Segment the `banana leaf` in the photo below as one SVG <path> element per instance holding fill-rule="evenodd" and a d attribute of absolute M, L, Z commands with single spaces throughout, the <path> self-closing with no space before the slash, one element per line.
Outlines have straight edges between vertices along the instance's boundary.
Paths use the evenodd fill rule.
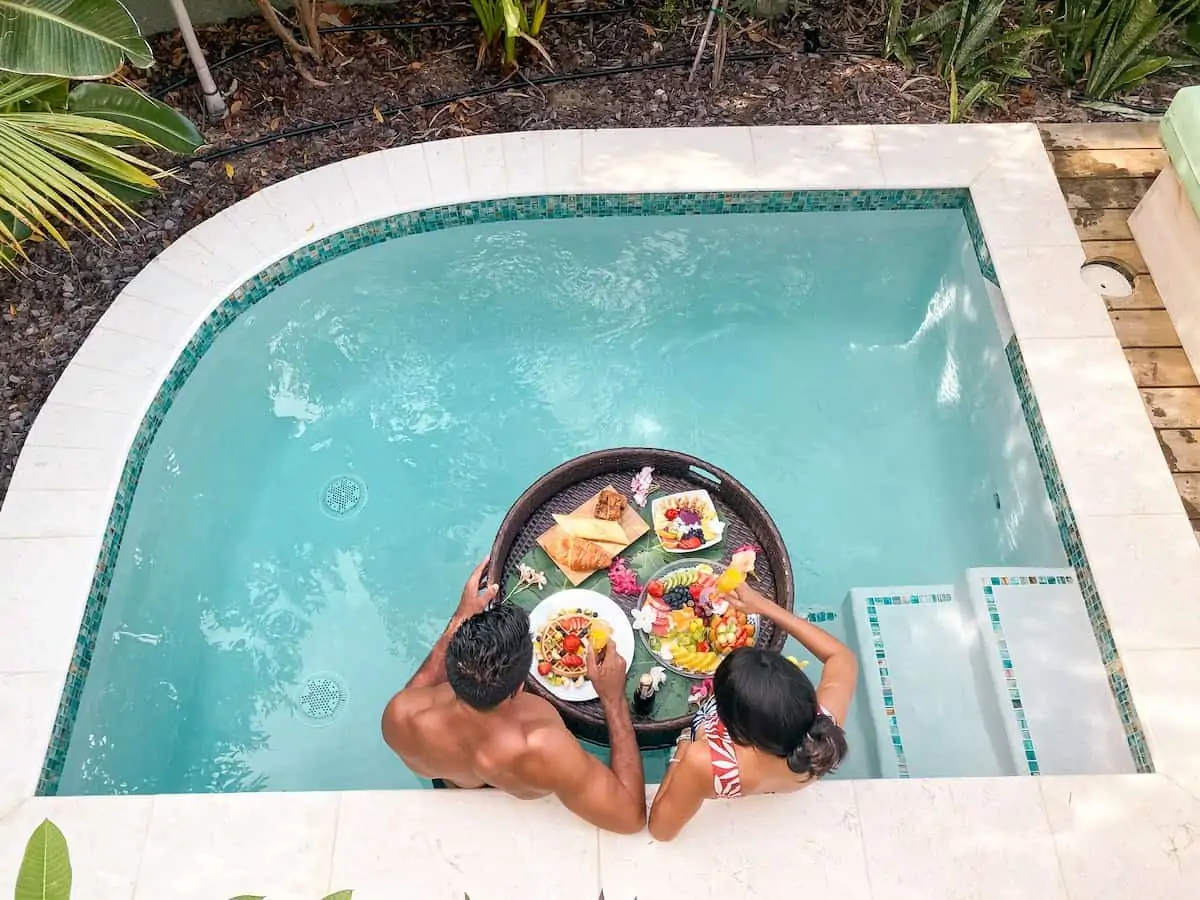
<path fill-rule="evenodd" d="M 0 70 L 29 75 L 44 75 L 82 80 L 95 80 L 109 77 L 118 71 L 126 59 L 136 67 L 147 68 L 154 64 L 150 46 L 141 36 L 132 15 L 118 0 L 0 0 Z"/>

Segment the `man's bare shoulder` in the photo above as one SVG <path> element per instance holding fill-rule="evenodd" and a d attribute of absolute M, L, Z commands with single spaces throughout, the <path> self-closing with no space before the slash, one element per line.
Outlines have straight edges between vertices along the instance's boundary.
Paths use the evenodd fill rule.
<path fill-rule="evenodd" d="M 385 738 L 392 744 L 392 737 L 408 728 L 415 720 L 438 704 L 438 687 L 407 688 L 394 695 L 385 708 L 382 717 L 382 727 Z"/>

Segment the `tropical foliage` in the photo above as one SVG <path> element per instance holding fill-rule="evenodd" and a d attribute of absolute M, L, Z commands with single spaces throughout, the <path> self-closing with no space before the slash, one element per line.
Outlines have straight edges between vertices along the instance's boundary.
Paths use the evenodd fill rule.
<path fill-rule="evenodd" d="M 937 72 L 949 85 L 950 119 L 956 122 L 978 103 L 999 103 L 1001 89 L 1013 78 L 1029 78 L 1027 59 L 1033 47 L 1051 31 L 1047 26 L 1036 24 L 1037 8 L 1033 0 L 1028 0 L 1015 11 L 1007 0 L 950 0 L 912 22 L 905 30 L 901 28 L 901 0 L 891 0 L 887 31 L 888 52 L 912 67 L 912 49 L 929 42 L 937 46 Z"/>
<path fill-rule="evenodd" d="M 191 152 L 202 143 L 202 136 L 187 118 L 125 84 L 95 83 L 118 73 L 126 60 L 139 67 L 152 64 L 150 49 L 126 9 L 116 0 L 0 0 L 0 264 L 12 265 L 27 238 L 50 239 L 67 248 L 69 228 L 77 228 L 106 240 L 133 214 L 130 203 L 155 191 L 165 171 L 129 152 L 131 147 L 146 146 L 181 153 Z"/>
<path fill-rule="evenodd" d="M 481 37 L 477 62 L 480 66 L 497 44 L 502 46 L 501 62 L 506 71 L 517 67 L 517 54 L 518 40 L 528 43 L 549 63 L 551 58 L 543 45 L 537 40 L 548 8 L 548 0 L 536 0 L 530 5 L 523 0 L 469 0 L 481 27 Z"/>
<path fill-rule="evenodd" d="M 1091 99 L 1104 99 L 1137 86 L 1149 76 L 1173 63 L 1173 57 L 1160 49 L 1164 35 L 1177 27 L 1181 37 L 1186 41 L 1189 22 L 1195 21 L 1200 11 L 1200 0 L 1060 0 L 1059 13 L 1054 29 L 1056 50 L 1063 76 L 1070 84 L 1082 84 L 1084 94 Z"/>

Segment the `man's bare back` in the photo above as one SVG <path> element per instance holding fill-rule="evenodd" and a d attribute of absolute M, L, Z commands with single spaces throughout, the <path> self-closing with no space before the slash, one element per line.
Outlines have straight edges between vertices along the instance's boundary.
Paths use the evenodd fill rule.
<path fill-rule="evenodd" d="M 486 560 L 471 574 L 451 622 L 409 684 L 389 701 L 381 722 L 384 741 L 417 774 L 467 788 L 493 786 L 524 800 L 554 794 L 577 815 L 606 830 L 632 834 L 643 829 L 646 815 L 643 771 L 625 695 L 626 664 L 612 646 L 598 659 L 588 650 L 588 671 L 609 721 L 612 768 L 585 752 L 566 728 L 556 710 L 546 701 L 524 692 L 523 687 L 533 656 L 527 614 L 511 604 L 490 605 L 498 590 L 495 584 L 478 591 Z"/>
<path fill-rule="evenodd" d="M 495 710 L 480 713 L 458 700 L 448 683 L 423 690 L 420 695 L 404 701 L 399 694 L 385 713 L 383 725 L 384 739 L 417 775 L 433 779 L 441 779 L 461 788 L 495 787 L 522 799 L 535 799 L 551 792 L 535 775 L 542 766 L 540 749 L 553 740 L 554 733 L 567 731 L 557 711 L 543 699 L 522 692 Z"/>

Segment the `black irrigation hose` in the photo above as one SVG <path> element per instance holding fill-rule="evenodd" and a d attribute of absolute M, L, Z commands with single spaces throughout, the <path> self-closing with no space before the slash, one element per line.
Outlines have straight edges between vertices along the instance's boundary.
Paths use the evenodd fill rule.
<path fill-rule="evenodd" d="M 536 79 L 508 80 L 488 87 L 473 89 L 456 94 L 379 111 L 379 116 L 387 118 L 426 107 L 439 106 L 468 99 L 473 99 L 525 86 L 537 87 L 621 74 L 690 66 L 693 62 L 691 58 L 615 67 L 582 72 L 556 74 Z M 372 117 L 377 114 L 374 110 L 340 119 L 273 133 L 251 141 L 236 144 L 192 158 L 194 162 L 210 162 L 286 139 L 320 133 L 337 129 Z M 751 62 L 771 58 L 777 54 L 767 52 L 731 54 L 725 58 L 730 62 Z"/>
<path fill-rule="evenodd" d="M 478 24 L 478 18 L 471 17 L 452 20 L 379 24 L 361 24 L 322 27 L 317 30 L 323 35 L 362 32 L 414 31 L 437 28 L 474 26 Z M 210 70 L 215 70 L 228 65 L 237 60 L 264 52 L 281 46 L 281 41 L 277 36 L 235 52 L 227 56 L 209 63 Z M 572 11 L 547 14 L 543 21 L 556 21 L 580 18 L 593 18 L 629 11 L 627 4 L 604 9 Z M 152 97 L 161 99 L 171 92 L 189 86 L 198 80 L 194 74 L 150 92 Z"/>

